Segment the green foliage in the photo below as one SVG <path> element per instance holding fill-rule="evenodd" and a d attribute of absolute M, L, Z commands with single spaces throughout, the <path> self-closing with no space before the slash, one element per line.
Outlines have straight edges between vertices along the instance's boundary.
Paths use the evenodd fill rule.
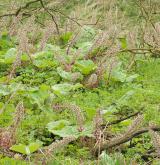
<path fill-rule="evenodd" d="M 40 146 L 31 142 L 38 140 L 42 141 L 45 145 L 49 145 L 53 140 L 53 138 L 64 138 L 72 135 L 79 139 L 79 137 L 93 137 L 93 126 L 92 122 L 98 108 L 102 108 L 102 113 L 105 121 L 112 121 L 134 112 L 144 109 L 146 123 L 152 120 L 157 123 L 160 123 L 158 116 L 159 112 L 157 106 L 160 97 L 159 92 L 159 84 L 155 82 L 159 79 L 159 61 L 137 61 L 138 69 L 134 72 L 129 73 L 124 69 L 123 64 L 120 60 L 116 67 L 112 70 L 110 80 L 110 86 L 105 86 L 102 82 L 97 89 L 87 89 L 81 84 L 86 77 L 96 70 L 97 66 L 92 60 L 85 60 L 81 57 L 77 58 L 70 71 L 66 71 L 64 65 L 55 58 L 56 53 L 62 52 L 62 56 L 66 59 L 66 64 L 70 64 L 72 57 L 66 55 L 64 49 L 48 43 L 44 51 L 34 54 L 33 65 L 29 64 L 21 68 L 17 68 L 15 78 L 8 84 L 0 83 L 0 96 L 1 100 L 0 105 L 0 109 L 4 108 L 4 112 L 1 116 L 0 124 L 4 127 L 8 126 L 12 123 L 13 115 L 16 109 L 17 102 L 23 100 L 25 108 L 26 114 L 17 135 L 19 145 L 15 145 L 11 147 L 11 150 L 26 155 L 28 155 L 38 150 Z M 82 108 L 86 118 L 86 122 L 84 125 L 84 130 L 80 132 L 73 118 L 68 111 L 57 113 L 52 109 L 52 105 L 57 103 L 61 103 L 65 102 L 74 103 Z M 135 155 L 137 160 L 141 161 L 140 157 L 136 155 L 137 151 L 143 154 L 145 150 L 143 149 L 150 149 L 151 145 L 150 141 L 147 141 L 148 137 L 144 135 L 145 145 L 141 145 L 140 138 L 135 139 L 135 148 L 131 148 L 124 152 L 128 159 Z M 123 160 L 128 161 L 122 155 L 118 157 L 113 155 L 111 156 L 101 154 L 101 164 L 107 163 L 114 164 L 122 164 Z M 112 128 L 113 132 L 121 131 L 131 124 L 131 120 L 127 120 Z M 0 57 L 3 61 L 7 52 L 10 57 L 6 60 L 10 60 L 16 49 L 12 48 L 8 48 Z M 85 54 L 90 46 L 91 41 L 84 41 L 84 53 L 82 50 L 82 54 Z M 9 66 L 7 62 L 6 63 L 2 63 L 4 70 L 1 69 L 1 74 L 5 76 L 4 71 Z M 70 155 L 73 149 L 67 148 L 64 155 Z M 85 154 L 85 160 L 89 154 L 84 151 L 82 151 L 81 155 Z M 75 164 L 79 164 L 79 160 L 73 159 L 72 160 Z M 6 102 L 13 93 L 14 97 L 7 103 Z M 108 78 L 107 70 L 103 82 Z M 75 150 L 78 150 L 78 144 L 74 144 Z M 63 160 L 70 162 L 68 159 L 63 157 Z M 2 83 L 5 79 L 1 79 Z M 28 142 L 28 146 L 24 145 Z M 81 45 L 83 48 L 83 41 Z M 156 74 L 156 81 L 154 78 Z M 146 88 L 142 88 L 143 85 Z M 55 161 L 54 163 L 60 163 Z"/>
<path fill-rule="evenodd" d="M 82 73 L 82 74 L 87 75 L 89 74 L 96 69 L 96 66 L 92 60 L 80 60 L 76 62 L 75 65 L 75 69 L 76 69 Z"/>
<path fill-rule="evenodd" d="M 10 150 L 15 151 L 22 154 L 27 155 L 29 155 L 36 151 L 41 147 L 41 143 L 31 143 L 27 146 L 23 144 L 15 145 L 13 145 L 10 149 Z"/>
<path fill-rule="evenodd" d="M 117 154 L 110 156 L 107 154 L 106 153 L 104 150 L 100 156 L 100 165 L 130 165 L 132 163 L 131 160 L 125 160 L 124 156 L 121 154 Z"/>
<path fill-rule="evenodd" d="M 60 44 L 65 45 L 68 43 L 72 36 L 72 34 L 73 33 L 69 32 L 67 33 L 66 33 L 60 36 Z"/>
<path fill-rule="evenodd" d="M 56 121 L 48 123 L 47 127 L 49 131 L 53 133 L 55 135 L 57 135 L 61 137 L 75 136 L 77 138 L 83 136 L 81 137 L 85 136 L 92 137 L 93 135 L 92 136 L 93 129 L 91 124 L 88 124 L 84 125 L 84 127 L 85 129 L 81 131 L 78 130 L 78 126 L 72 124 L 68 121 L 64 120 L 59 120 L 61 121 Z"/>
<path fill-rule="evenodd" d="M 0 51 L 4 51 L 4 53 L 7 49 L 8 51 L 8 47 L 9 49 L 12 45 L 11 39 L 10 38 L 7 34 L 7 32 L 6 34 L 5 32 L 1 34 L 0 39 Z"/>
<path fill-rule="evenodd" d="M 111 81 L 116 82 L 122 82 L 120 83 L 128 82 L 132 82 L 137 79 L 139 75 L 138 74 L 128 75 L 127 74 L 126 70 L 123 69 L 122 64 L 120 61 L 116 66 L 116 68 L 115 66 L 111 72 L 111 76 L 110 74 L 111 78 Z M 108 74 L 109 74 L 107 71 L 106 75 L 108 78 Z"/>
<path fill-rule="evenodd" d="M 89 26 L 84 26 L 81 32 L 81 35 L 79 39 L 78 43 L 82 43 L 88 41 L 92 41 L 94 38 L 96 34 L 96 30 L 93 28 Z"/>
<path fill-rule="evenodd" d="M 16 159 L 5 157 L 7 158 L 0 159 L 0 164 L 7 165 L 28 165 L 30 164 L 24 161 L 18 160 L 14 160 Z"/>
<path fill-rule="evenodd" d="M 57 72 L 61 77 L 62 78 L 65 80 L 67 80 L 73 82 L 79 80 L 83 80 L 83 76 L 80 72 L 76 72 L 72 73 L 73 72 L 68 72 L 64 71 L 61 67 L 58 67 L 57 70 Z"/>
<path fill-rule="evenodd" d="M 53 86 L 52 87 L 53 92 L 58 96 L 69 95 L 70 93 L 71 92 L 83 87 L 83 85 L 79 83 L 78 83 L 74 85 L 68 83 L 64 83 L 62 84 L 57 84 Z"/>
<path fill-rule="evenodd" d="M 129 115 L 138 111 L 144 114 L 144 127 L 151 121 L 160 125 L 159 115 L 160 85 L 160 60 L 151 58 L 147 53 L 145 58 L 138 53 L 135 53 L 135 68 L 126 69 L 130 63 L 130 54 L 125 52 L 117 54 L 116 58 L 117 64 L 109 71 L 107 65 L 104 75 L 98 75 L 97 68 L 100 62 L 105 60 L 105 51 L 109 48 L 106 43 L 95 45 L 95 38 L 100 31 L 105 27 L 101 24 L 103 16 L 98 21 L 97 27 L 102 29 L 98 30 L 90 26 L 82 26 L 74 42 L 75 33 L 63 29 L 63 24 L 65 24 L 65 18 L 59 18 L 62 20 L 58 22 L 59 30 L 64 32 L 58 36 L 54 35 L 45 44 L 44 50 L 40 51 L 39 38 L 34 47 L 36 52 L 30 54 L 33 61 L 31 62 L 28 55 L 23 53 L 21 55 L 22 66 L 16 67 L 14 76 L 9 82 L 8 76 L 16 59 L 18 52 L 18 45 L 16 37 L 11 38 L 5 33 L 0 36 L 0 113 L 0 124 L 2 128 L 9 128 L 13 123 L 17 105 L 21 100 L 24 104 L 25 115 L 21 123 L 18 127 L 15 136 L 17 145 L 13 145 L 10 150 L 28 157 L 32 156 L 30 164 L 34 164 L 37 159 L 37 152 L 43 145 L 38 142 L 32 143 L 35 141 L 41 141 L 45 147 L 59 139 L 71 136 L 75 136 L 77 140 L 67 145 L 64 150 L 61 150 L 56 153 L 48 164 L 69 164 L 97 164 L 97 157 L 91 154 L 90 150 L 96 142 L 93 133 L 95 133 L 95 122 L 93 122 L 97 113 L 97 109 L 100 109 L 105 124 L 124 118 Z M 133 138 L 131 142 L 127 142 L 123 146 L 117 147 L 120 151 L 114 154 L 103 151 L 99 158 L 100 165 L 106 164 L 111 165 L 130 165 L 134 157 L 139 164 L 144 164 L 145 162 L 142 158 L 146 151 L 153 148 L 149 135 L 147 134 Z M 134 22 L 139 14 L 139 9 L 135 8 L 136 4 L 133 0 L 125 1 L 119 0 L 113 5 L 116 10 L 117 16 L 115 22 L 119 25 L 119 11 L 125 11 L 124 15 L 132 18 L 129 22 Z M 85 118 L 84 129 L 80 130 L 76 120 L 68 109 L 63 111 L 61 108 L 56 108 L 57 105 L 63 105 L 63 103 L 75 104 L 81 108 Z M 106 128 L 107 131 L 112 134 L 122 133 L 132 122 L 132 117 L 124 121 Z M 0 155 L 0 164 L 28 164 L 23 161 L 16 160 L 16 156 L 12 159 Z M 115 42 L 120 43 L 120 49 L 128 49 L 128 41 L 126 35 L 122 32 Z M 97 74 L 98 84 L 94 89 L 87 88 L 86 84 L 88 79 L 93 73 Z M 76 5 L 83 5 L 84 1 L 71 1 L 65 6 L 67 14 Z M 87 2 L 86 9 L 91 2 L 93 8 L 97 9 L 101 2 L 92 0 Z M 41 23 L 43 27 L 44 20 L 48 20 L 48 16 L 36 17 L 36 21 Z M 68 16 L 67 20 L 75 23 L 76 19 Z M 158 164 L 159 160 L 150 158 L 153 164 Z M 102 6 L 95 14 L 102 10 L 106 6 Z M 103 135 L 111 136 L 104 130 Z M 106 23 L 110 25 L 109 17 Z M 139 36 L 137 43 L 141 42 Z M 111 31 L 111 35 L 108 40 L 113 37 Z M 81 18 L 77 21 L 83 22 Z M 76 33 L 80 29 L 75 29 Z M 108 29 L 107 24 L 105 29 Z M 112 4 L 110 8 L 112 11 Z M 128 31 L 128 27 L 125 32 Z"/>
<path fill-rule="evenodd" d="M 127 42 L 126 38 L 119 38 L 119 40 L 121 44 L 122 49 L 126 49 L 127 47 Z"/>

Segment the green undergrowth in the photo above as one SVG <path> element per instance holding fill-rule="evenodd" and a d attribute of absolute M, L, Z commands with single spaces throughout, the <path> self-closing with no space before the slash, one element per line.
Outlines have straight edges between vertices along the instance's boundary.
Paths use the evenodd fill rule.
<path fill-rule="evenodd" d="M 41 146 L 47 146 L 54 141 L 70 135 L 74 135 L 78 138 L 82 136 L 86 136 L 90 137 L 92 132 L 93 119 L 98 109 L 102 111 L 105 123 L 110 122 L 136 112 L 140 112 L 144 114 L 144 125 L 151 121 L 160 125 L 159 111 L 160 89 L 160 60 L 151 58 L 145 60 L 143 57 L 136 59 L 136 66 L 129 72 L 125 71 L 123 65 L 124 61 L 118 58 L 119 64 L 111 76 L 110 82 L 106 84 L 107 72 L 96 88 L 90 89 L 85 86 L 84 80 L 96 70 L 97 64 L 91 60 L 84 60 L 85 53 L 92 43 L 92 37 L 95 33 L 93 29 L 87 29 L 91 31 L 84 31 L 88 34 L 87 38 L 82 37 L 82 40 L 77 43 L 76 48 L 71 48 L 72 53 L 76 51 L 77 47 L 83 48 L 82 54 L 78 57 L 69 71 L 65 70 L 64 62 L 69 68 L 73 57 L 65 54 L 65 49 L 58 45 L 47 44 L 45 50 L 32 55 L 33 63 L 30 62 L 28 57 L 25 53 L 21 56 L 22 66 L 17 68 L 13 79 L 7 82 L 8 76 L 16 57 L 17 50 L 12 43 L 13 41 L 5 35 L 0 39 L 1 44 L 0 51 L 0 124 L 2 129 L 11 125 L 16 107 L 19 101 L 23 101 L 25 109 L 25 116 L 18 129 L 16 135 L 16 144 L 23 144 L 23 147 L 34 143 L 41 143 Z M 96 159 L 89 151 L 88 147 L 82 147 L 80 143 L 76 142 L 70 144 L 63 149 L 58 151 L 54 156 L 50 164 L 73 164 L 78 165 L 81 161 L 85 164 L 96 164 Z M 131 148 L 130 144 L 126 143 L 127 149 L 122 149 L 121 160 L 124 157 L 129 160 L 134 157 L 140 164 L 144 163 L 141 157 L 147 150 L 153 148 L 149 136 L 145 134 L 132 140 L 133 145 Z M 76 116 L 67 108 L 62 111 L 53 107 L 58 104 L 75 104 L 81 108 L 85 118 L 85 126 L 86 130 L 81 134 L 76 132 Z M 116 125 L 114 125 L 109 129 L 113 133 L 118 133 L 123 131 L 131 124 L 132 120 L 128 119 Z M 1 156 L 0 154 L 0 164 L 27 164 L 27 161 L 22 161 Z M 116 160 L 112 154 L 107 153 L 103 153 L 101 163 L 102 165 L 104 160 L 112 162 L 114 164 Z M 35 162 L 36 154 L 30 153 L 31 162 Z M 69 41 L 65 35 L 61 37 L 64 43 Z M 62 54 L 63 60 L 58 60 L 56 54 Z M 15 146 L 13 150 L 19 153 L 19 150 L 15 150 Z M 25 155 L 29 153 L 20 152 Z"/>

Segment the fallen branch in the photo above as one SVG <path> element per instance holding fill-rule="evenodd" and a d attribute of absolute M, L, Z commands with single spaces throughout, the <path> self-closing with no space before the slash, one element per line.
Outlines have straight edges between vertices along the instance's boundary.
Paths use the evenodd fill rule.
<path fill-rule="evenodd" d="M 61 140 L 54 142 L 45 148 L 43 153 L 47 155 L 48 155 L 48 156 L 53 154 L 53 152 L 57 151 L 57 150 L 62 148 L 69 144 L 71 142 L 77 140 L 75 139 L 78 139 L 73 136 L 68 136 L 70 137 L 66 137 Z"/>
<path fill-rule="evenodd" d="M 158 126 L 153 126 L 152 128 L 148 127 L 140 129 L 135 132 L 132 133 L 127 136 L 126 134 L 119 137 L 113 138 L 112 140 L 108 141 L 104 141 L 101 145 L 100 149 L 101 151 L 107 149 L 117 146 L 129 141 L 135 137 L 136 137 L 142 134 L 147 132 L 151 129 L 155 131 L 160 131 L 160 127 Z M 96 148 L 95 146 L 95 151 L 98 151 L 99 149 L 98 145 Z"/>

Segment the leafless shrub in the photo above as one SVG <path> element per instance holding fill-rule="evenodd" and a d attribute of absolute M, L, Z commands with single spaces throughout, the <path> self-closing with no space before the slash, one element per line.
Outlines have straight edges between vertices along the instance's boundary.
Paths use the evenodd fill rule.
<path fill-rule="evenodd" d="M 0 133 L 0 147 L 4 149 L 9 149 L 16 141 L 16 131 L 24 116 L 24 111 L 23 102 L 19 102 L 21 103 L 17 103 L 19 104 L 17 105 L 15 114 L 12 124 L 8 127 L 4 129 L 2 129 L 2 131 Z"/>
<path fill-rule="evenodd" d="M 1 132 L 0 137 L 0 147 L 4 149 L 9 149 L 15 142 L 15 140 L 12 135 L 9 131 L 5 130 L 6 131 Z"/>
<path fill-rule="evenodd" d="M 17 67 L 21 66 L 21 56 L 22 52 L 20 51 L 18 51 L 16 57 L 16 58 L 13 64 L 12 65 L 11 70 L 8 76 L 8 81 L 7 79 L 8 82 L 14 77 Z"/>
<path fill-rule="evenodd" d="M 18 15 L 18 16 L 12 18 L 11 22 L 9 26 L 9 35 L 11 36 L 15 36 L 18 32 L 18 31 L 20 24 L 20 20 L 22 19 L 22 15 Z"/>
<path fill-rule="evenodd" d="M 97 74 L 93 73 L 94 74 L 91 74 L 87 80 L 86 84 L 85 82 L 86 87 L 90 88 L 94 88 L 97 87 L 99 82 L 98 83 L 98 78 Z"/>
<path fill-rule="evenodd" d="M 138 30 L 135 26 L 134 28 L 131 32 L 130 30 L 129 33 L 127 35 L 127 47 L 128 49 L 132 49 L 137 48 L 137 44 L 138 34 Z"/>
<path fill-rule="evenodd" d="M 15 114 L 13 122 L 9 129 L 13 131 L 15 133 L 20 124 L 24 117 L 25 111 L 24 107 L 23 102 L 19 102 L 16 107 L 16 110 L 14 116 Z"/>
<path fill-rule="evenodd" d="M 47 42 L 50 37 L 56 32 L 54 22 L 53 24 L 53 20 L 51 23 L 51 21 L 45 24 L 47 24 L 47 25 L 45 29 L 43 31 L 43 36 L 40 42 L 40 50 L 42 51 L 44 49 Z"/>
<path fill-rule="evenodd" d="M 97 110 L 97 112 L 93 122 L 94 128 L 94 133 L 93 133 L 96 139 L 96 140 L 100 140 L 101 138 L 102 129 L 101 126 L 103 124 L 103 120 L 102 115 L 100 110 Z"/>

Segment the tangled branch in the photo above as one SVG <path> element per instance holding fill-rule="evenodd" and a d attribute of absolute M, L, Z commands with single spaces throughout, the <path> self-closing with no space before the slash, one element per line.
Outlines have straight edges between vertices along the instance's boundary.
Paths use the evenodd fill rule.
<path fill-rule="evenodd" d="M 11 13 L 0 15 L 0 18 L 11 16 L 18 16 L 22 10 L 27 8 L 31 5 L 35 3 L 40 2 L 40 0 L 34 0 L 29 2 L 28 2 L 23 6 L 19 7 L 16 12 L 12 13 Z"/>

